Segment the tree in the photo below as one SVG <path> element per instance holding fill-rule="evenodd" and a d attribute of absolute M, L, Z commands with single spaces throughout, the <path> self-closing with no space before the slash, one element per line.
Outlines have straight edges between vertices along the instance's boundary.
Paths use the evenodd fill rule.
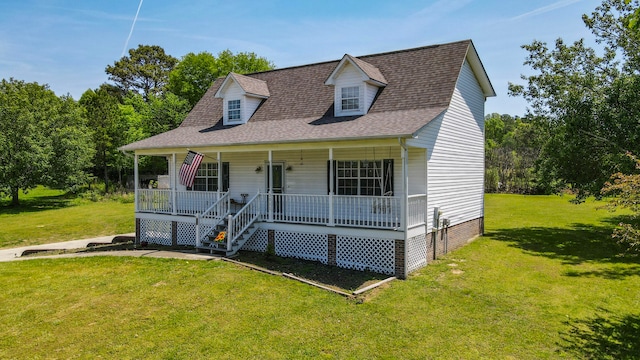
<path fill-rule="evenodd" d="M 156 96 L 162 94 L 167 83 L 169 74 L 178 62 L 173 56 L 166 54 L 162 47 L 155 45 L 139 45 L 138 48 L 129 50 L 129 55 L 123 57 L 112 65 L 108 65 L 105 70 L 111 80 L 125 93 L 131 91 L 139 92 L 146 100 L 152 95 Z"/>
<path fill-rule="evenodd" d="M 191 107 L 196 104 L 219 75 L 215 57 L 210 52 L 203 52 L 196 54 L 192 53 L 186 54 L 169 75 L 168 89 L 173 93 L 188 101 Z"/>
<path fill-rule="evenodd" d="M 541 185 L 539 175 L 536 170 L 536 165 L 539 160 L 541 146 L 549 135 L 545 124 L 532 117 L 522 118 L 507 115 L 491 114 L 486 116 L 485 125 L 485 135 L 486 139 L 485 150 L 485 169 L 486 173 L 485 188 L 487 192 L 531 193 L 548 192 L 547 188 Z"/>
<path fill-rule="evenodd" d="M 638 0 L 625 5 L 625 0 L 605 0 L 592 15 L 583 17 L 585 23 L 597 37 L 597 41 L 605 45 L 601 56 L 593 48 L 585 47 L 583 39 L 567 46 L 561 38 L 557 40 L 554 49 L 548 49 L 545 43 L 535 41 L 531 44 L 522 46 L 530 52 L 525 62 L 537 74 L 521 77 L 527 82 L 526 86 L 510 84 L 510 94 L 523 97 L 529 102 L 531 114 L 546 120 L 551 128 L 550 136 L 544 147 L 540 168 L 542 172 L 567 184 L 578 193 L 579 200 L 590 194 L 599 195 L 602 187 L 612 173 L 629 170 L 634 165 L 623 154 L 627 151 L 636 152 L 640 127 L 635 118 L 639 104 L 634 93 L 638 82 L 638 37 L 623 25 L 638 7 Z"/>
<path fill-rule="evenodd" d="M 258 56 L 252 52 L 241 52 L 234 54 L 228 49 L 218 53 L 217 64 L 219 76 L 226 76 L 228 73 L 233 72 L 243 74 L 269 70 L 276 68 L 274 64 L 263 57 Z"/>
<path fill-rule="evenodd" d="M 201 52 L 197 54 L 192 53 L 186 54 L 169 75 L 168 90 L 182 98 L 187 100 L 192 108 L 196 104 L 208 89 L 216 78 L 224 76 L 233 71 L 242 74 L 270 70 L 274 68 L 274 64 L 269 61 L 265 58 L 257 56 L 254 52 L 241 52 L 234 55 L 230 50 L 226 50 L 219 53 L 217 57 L 208 52 Z"/>
<path fill-rule="evenodd" d="M 126 139 L 124 135 L 127 129 L 127 125 L 123 120 L 119 112 L 119 103 L 118 98 L 111 93 L 108 86 L 103 86 L 95 90 L 88 89 L 81 97 L 79 102 L 85 108 L 89 126 L 91 127 L 92 142 L 95 148 L 95 165 L 101 170 L 105 185 L 105 192 L 108 192 L 109 186 L 109 170 L 113 164 L 117 162 L 117 157 L 122 155 L 118 152 L 117 148 L 125 144 Z"/>
<path fill-rule="evenodd" d="M 46 86 L 12 79 L 0 81 L 0 193 L 11 196 L 13 205 L 19 205 L 19 190 L 26 191 L 40 184 L 58 187 L 67 187 L 83 183 L 86 179 L 85 168 L 90 167 L 93 151 L 85 122 L 80 109 L 73 99 L 67 96 L 59 98 Z"/>
<path fill-rule="evenodd" d="M 640 254 L 640 230 L 637 225 L 640 214 L 640 173 L 630 174 L 617 173 L 612 176 L 610 181 L 606 183 L 602 190 L 602 194 L 613 196 L 608 205 L 610 210 L 614 210 L 618 208 L 623 208 L 630 209 L 634 213 L 630 222 L 625 223 L 621 222 L 618 228 L 614 230 L 613 237 L 617 239 L 619 244 L 625 247 L 626 252 L 636 254 Z M 636 170 L 640 170 L 640 160 L 630 153 L 626 154 L 635 164 Z"/>

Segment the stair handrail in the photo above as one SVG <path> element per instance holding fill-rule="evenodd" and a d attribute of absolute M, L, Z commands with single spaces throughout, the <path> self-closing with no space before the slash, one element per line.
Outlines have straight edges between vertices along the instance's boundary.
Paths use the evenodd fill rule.
<path fill-rule="evenodd" d="M 200 214 L 196 214 L 196 246 L 201 246 L 201 241 L 203 237 L 200 234 L 200 220 L 206 217 L 215 219 L 216 218 L 222 219 L 230 213 L 230 203 L 229 192 L 227 192 L 222 196 L 204 211 Z M 208 217 L 207 214 L 211 212 L 216 207 L 218 216 L 214 216 Z M 223 208 L 219 207 L 226 201 L 226 210 L 223 214 Z"/>
<path fill-rule="evenodd" d="M 232 251 L 232 245 L 261 215 L 261 203 L 255 200 L 260 198 L 260 192 L 259 192 L 251 198 L 234 216 L 228 215 L 227 242 L 227 251 Z"/>

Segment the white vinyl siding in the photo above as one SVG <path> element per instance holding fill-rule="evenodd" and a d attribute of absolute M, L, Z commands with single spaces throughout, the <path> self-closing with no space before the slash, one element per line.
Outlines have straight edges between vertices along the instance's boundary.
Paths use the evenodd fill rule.
<path fill-rule="evenodd" d="M 224 94 L 223 109 L 224 112 L 223 117 L 223 123 L 227 125 L 244 124 L 249 120 L 263 99 L 245 95 L 243 91 L 235 82 L 231 81 L 226 87 Z M 232 105 L 236 105 L 239 100 L 239 109 L 234 109 L 232 115 L 239 113 L 239 119 L 229 118 L 230 114 L 230 101 Z"/>
<path fill-rule="evenodd" d="M 328 177 L 327 164 L 329 153 L 328 149 L 273 151 L 273 162 L 284 162 L 285 168 L 291 166 L 291 171 L 285 171 L 285 193 L 298 194 L 327 195 L 328 191 L 327 186 Z M 266 192 L 266 169 L 268 162 L 268 152 L 264 151 L 248 152 L 222 152 L 220 161 L 229 163 L 229 190 L 233 199 L 241 200 L 240 194 L 246 193 L 251 196 L 255 195 L 257 191 Z M 391 147 L 378 147 L 334 149 L 334 161 L 346 161 L 356 159 L 373 161 L 374 160 L 394 159 L 393 175 L 394 179 L 394 196 L 400 196 L 401 178 L 401 170 L 400 147 L 395 146 Z M 184 154 L 176 156 L 176 171 L 178 171 L 184 159 Z M 215 163 L 216 153 L 206 154 L 206 160 Z M 254 171 L 259 165 L 262 169 L 258 174 Z M 183 185 L 178 185 L 178 190 L 187 190 Z M 410 182 L 418 179 L 410 179 Z"/>
<path fill-rule="evenodd" d="M 365 114 L 370 108 L 372 104 L 379 89 L 378 87 L 367 83 L 365 83 L 364 105 L 364 110 Z"/>
<path fill-rule="evenodd" d="M 365 88 L 361 73 L 350 64 L 346 64 L 339 73 L 336 78 L 335 85 L 335 96 L 334 100 L 335 108 L 334 112 L 336 116 L 342 116 L 361 115 L 366 113 L 364 108 L 365 100 Z M 358 87 L 358 100 L 359 107 L 357 110 L 349 109 L 342 109 L 342 99 L 343 89 L 353 87 Z"/>
<path fill-rule="evenodd" d="M 428 227 L 432 224 L 433 207 L 438 206 L 442 212 L 442 217 L 450 220 L 452 226 L 484 216 L 484 106 L 485 98 L 469 64 L 465 62 L 458 79 L 449 109 L 444 114 L 433 120 L 421 130 L 417 137 L 408 141 L 408 145 L 420 147 L 428 149 L 427 185 L 428 189 Z"/>

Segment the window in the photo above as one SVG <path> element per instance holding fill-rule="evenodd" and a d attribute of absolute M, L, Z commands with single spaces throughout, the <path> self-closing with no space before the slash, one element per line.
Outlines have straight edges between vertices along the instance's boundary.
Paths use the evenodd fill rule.
<path fill-rule="evenodd" d="M 228 121 L 240 121 L 241 119 L 240 100 L 229 100 L 228 103 Z"/>
<path fill-rule="evenodd" d="M 341 99 L 341 108 L 343 111 L 354 110 L 360 110 L 359 103 L 359 86 L 354 86 L 352 87 L 346 87 L 342 88 Z"/>
<path fill-rule="evenodd" d="M 393 191 L 393 159 L 386 160 L 366 161 L 335 161 L 334 164 L 334 187 L 336 195 L 366 195 L 371 196 L 392 195 Z"/>
<path fill-rule="evenodd" d="M 218 170 L 218 163 L 201 163 L 194 179 L 193 187 L 187 189 L 189 190 L 198 191 L 218 191 L 218 176 L 221 174 Z M 229 185 L 229 163 L 227 162 L 222 163 L 222 191 L 228 191 Z"/>

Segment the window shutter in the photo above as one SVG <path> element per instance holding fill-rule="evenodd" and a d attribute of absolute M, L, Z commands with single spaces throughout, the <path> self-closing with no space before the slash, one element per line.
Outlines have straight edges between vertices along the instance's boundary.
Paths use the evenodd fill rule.
<path fill-rule="evenodd" d="M 230 181 L 229 162 L 223 162 L 222 165 L 222 171 L 220 172 L 222 176 L 222 191 L 225 192 L 229 190 Z"/>
<path fill-rule="evenodd" d="M 393 175 L 394 169 L 394 159 L 384 159 L 383 162 L 383 180 L 384 188 L 383 195 L 389 193 L 393 197 L 394 187 Z"/>
<path fill-rule="evenodd" d="M 327 194 L 329 194 L 331 189 L 330 185 L 330 181 L 333 181 L 333 184 L 334 194 L 337 194 L 337 179 L 336 168 L 337 168 L 336 164 L 336 160 L 330 161 L 332 160 L 328 160 L 327 163 Z M 331 173 L 331 166 L 333 166 L 333 180 L 330 179 Z"/>

